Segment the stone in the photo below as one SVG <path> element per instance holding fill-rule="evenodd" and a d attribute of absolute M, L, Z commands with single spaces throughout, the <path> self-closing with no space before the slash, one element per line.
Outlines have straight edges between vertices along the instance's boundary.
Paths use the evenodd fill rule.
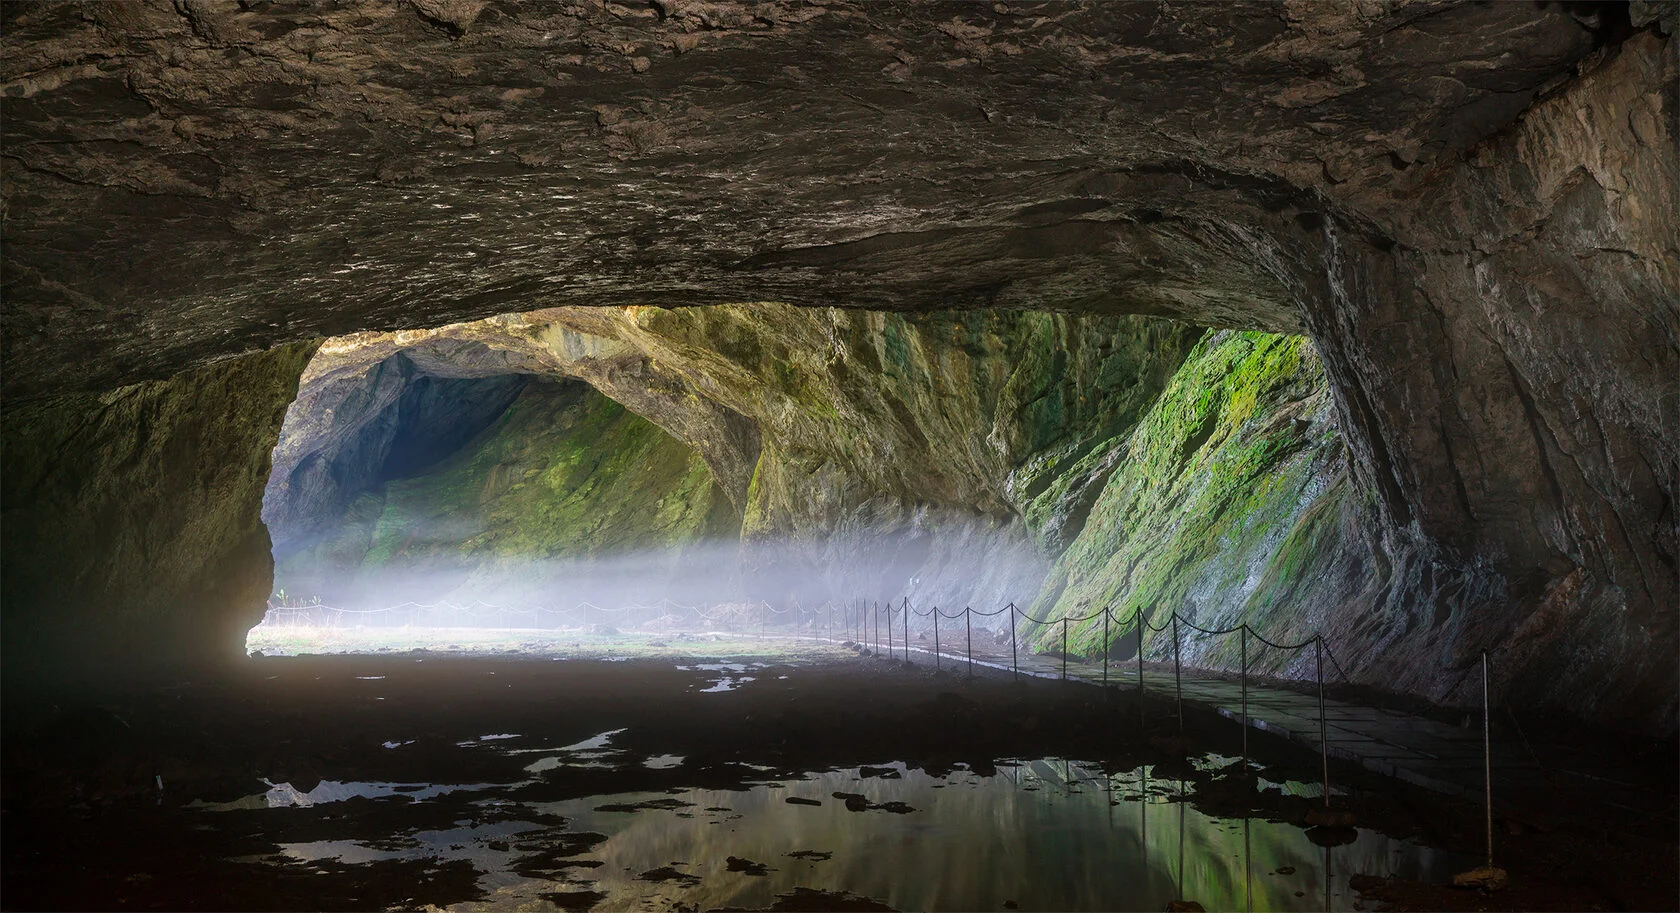
<path fill-rule="evenodd" d="M 269 536 L 260 519 L 260 491 L 269 474 L 268 452 L 314 345 L 298 345 L 199 369 L 166 381 L 144 383 L 100 394 L 72 394 L 4 410 L 3 514 L 6 684 L 26 688 L 57 678 L 95 685 L 132 676 L 183 675 L 212 670 L 243 656 L 244 631 L 261 619 L 273 569 Z"/>
<path fill-rule="evenodd" d="M 1357 824 L 1357 817 L 1352 811 L 1315 806 L 1306 813 L 1304 820 L 1307 825 L 1337 828 L 1350 828 Z"/>
<path fill-rule="evenodd" d="M 1455 887 L 1480 889 L 1488 891 L 1499 891 L 1507 886 L 1509 879 L 1508 874 L 1504 869 L 1493 866 L 1482 866 L 1453 876 L 1452 882 Z"/>
<path fill-rule="evenodd" d="M 1319 846 L 1331 848 L 1352 843 L 1358 839 L 1358 830 L 1352 827 L 1342 826 L 1316 826 L 1306 829 L 1306 835 L 1310 841 Z"/>
<path fill-rule="evenodd" d="M 726 860 L 726 871 L 752 876 L 766 876 L 769 870 L 766 864 L 757 862 L 741 857 L 729 856 Z"/>

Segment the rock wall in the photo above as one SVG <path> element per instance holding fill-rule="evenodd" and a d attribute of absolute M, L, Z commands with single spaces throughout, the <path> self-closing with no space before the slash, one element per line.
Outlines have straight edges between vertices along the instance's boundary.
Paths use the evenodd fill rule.
<path fill-rule="evenodd" d="M 462 3 L 443 21 L 432 2 L 249 7 L 149 1 L 98 5 L 6 3 L 0 35 L 8 242 L 0 252 L 10 296 L 4 351 L 7 395 L 131 383 L 260 346 L 369 329 L 418 328 L 553 305 L 683 305 L 772 300 L 804 305 L 916 309 L 1000 307 L 1171 315 L 1197 324 L 1297 332 L 1301 303 L 1244 247 L 1242 234 L 1283 204 L 1386 194 L 1507 124 L 1540 94 L 1567 82 L 1583 59 L 1628 34 L 1626 7 L 1542 3 L 1075 3 L 911 5 L 865 2 Z M 1228 199 L 1194 199 L 1223 174 L 1242 184 Z"/>
<path fill-rule="evenodd" d="M 484 378 L 450 378 L 426 374 L 400 354 L 330 383 L 305 385 L 291 406 L 274 452 L 272 478 L 265 492 L 263 519 L 269 529 L 278 556 L 288 555 L 319 531 L 319 523 L 338 517 L 359 495 L 391 479 L 412 475 L 455 451 L 493 422 L 522 391 L 526 378 L 515 374 Z"/>
<path fill-rule="evenodd" d="M 27 689 L 49 679 L 62 687 L 167 670 L 177 675 L 238 656 L 245 630 L 261 618 L 272 572 L 269 536 L 259 516 L 270 451 L 314 345 L 298 344 L 197 369 L 166 381 L 142 383 L 101 394 L 76 394 L 7 408 L 4 412 L 3 586 L 5 686 Z"/>
<path fill-rule="evenodd" d="M 1500 692 L 1524 705 L 1560 707 L 1588 719 L 1671 731 L 1680 723 L 1680 625 L 1675 503 L 1680 491 L 1680 164 L 1675 123 L 1680 77 L 1673 40 L 1648 32 L 1626 41 L 1562 92 L 1533 106 L 1513 127 L 1417 178 L 1404 196 L 1371 205 L 1366 219 L 1330 220 L 1297 282 L 1334 390 L 1379 570 L 1366 597 L 1350 602 L 1338 624 L 1364 632 L 1359 674 L 1366 680 L 1443 699 L 1469 699 L 1467 678 L 1483 649 L 1493 650 Z"/>

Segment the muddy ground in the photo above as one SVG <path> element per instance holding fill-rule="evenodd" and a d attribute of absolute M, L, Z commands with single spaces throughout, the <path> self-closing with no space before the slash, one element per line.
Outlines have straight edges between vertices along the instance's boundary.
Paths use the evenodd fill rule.
<path fill-rule="evenodd" d="M 6 703 L 4 715 L 0 905 L 7 909 L 377 909 L 443 906 L 483 896 L 470 863 L 390 860 L 364 864 L 251 865 L 281 843 L 323 839 L 351 816 L 382 832 L 438 827 L 485 810 L 464 793 L 405 804 L 358 797 L 231 829 L 209 822 L 196 807 L 249 797 L 262 778 L 307 792 L 322 780 L 405 783 L 511 783 L 528 780 L 523 756 L 461 748 L 487 735 L 513 733 L 557 746 L 621 728 L 614 745 L 641 756 L 678 755 L 686 761 L 672 770 L 639 764 L 572 769 L 519 787 L 526 802 L 699 787 L 724 789 L 803 772 L 896 761 L 937 775 L 963 765 L 982 774 L 1003 758 L 1073 757 L 1119 772 L 1152 763 L 1156 776 L 1182 777 L 1194 786 L 1193 808 L 1218 816 L 1249 814 L 1303 825 L 1317 801 L 1255 791 L 1251 781 L 1185 760 L 1209 752 L 1238 753 L 1239 729 L 1226 720 L 1190 709 L 1182 751 L 1173 704 L 1078 685 L 986 674 L 977 679 L 838 652 L 753 670 L 752 681 L 717 692 L 717 670 L 683 669 L 666 660 L 570 661 L 424 655 L 257 658 L 236 675 L 140 688 L 123 695 Z M 1606 817 L 1565 819 L 1545 831 L 1501 821 L 1498 860 L 1511 874 L 1511 888 L 1494 894 L 1371 878 L 1359 882 L 1365 908 L 1495 910 L 1680 909 L 1676 832 Z M 1332 779 L 1355 790 L 1346 801 L 1360 825 L 1474 857 L 1482 849 L 1481 808 L 1336 766 Z M 1319 758 L 1294 746 L 1256 733 L 1249 743 L 1272 779 L 1318 780 Z M 866 897 L 805 896 L 780 898 L 777 908 L 881 908 Z M 557 908 L 588 908 L 590 891 L 550 897 Z M 582 849 L 556 846 L 551 862 L 562 870 Z"/>

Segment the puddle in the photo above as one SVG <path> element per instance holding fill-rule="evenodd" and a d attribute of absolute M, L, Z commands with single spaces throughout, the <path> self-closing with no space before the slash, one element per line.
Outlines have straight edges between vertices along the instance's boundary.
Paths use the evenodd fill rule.
<path fill-rule="evenodd" d="M 756 680 L 751 676 L 743 676 L 736 678 L 724 676 L 710 687 L 699 689 L 700 693 L 712 693 L 725 692 L 733 690 L 741 685 Z"/>
<path fill-rule="evenodd" d="M 521 738 L 522 734 L 512 733 L 498 733 L 483 735 L 477 738 L 459 742 L 456 743 L 457 747 L 471 747 L 487 742 L 497 741 Z"/>
<path fill-rule="evenodd" d="M 1356 873 L 1439 881 L 1470 862 L 1416 844 L 1361 830 L 1355 842 L 1329 849 L 1314 845 L 1300 827 L 1254 819 L 1218 819 L 1184 803 L 1180 782 L 1155 779 L 1148 767 L 1108 776 L 1093 765 L 1062 759 L 1032 759 L 997 764 L 995 775 L 959 769 L 939 778 L 899 764 L 824 772 L 736 789 L 693 789 L 601 795 L 556 802 L 519 802 L 498 798 L 474 803 L 496 813 L 496 823 L 460 820 L 451 828 L 282 845 L 283 857 L 305 863 L 398 860 L 468 860 L 479 872 L 484 899 L 452 905 L 454 911 L 545 907 L 541 896 L 557 888 L 598 893 L 599 911 L 731 907 L 764 908 L 796 890 L 846 891 L 904 910 L 1000 909 L 1009 900 L 1022 909 L 1161 909 L 1169 899 L 1192 898 L 1208 909 L 1348 910 L 1356 899 L 1347 882 Z M 453 786 L 399 794 L 397 784 L 334 784 L 335 789 L 408 795 L 419 802 Z M 602 752 L 619 729 L 567 747 L 586 753 Z M 682 757 L 662 754 L 643 761 L 646 766 L 676 766 Z M 535 763 L 572 763 L 568 755 L 558 754 Z"/>
<path fill-rule="evenodd" d="M 763 667 L 758 664 L 730 663 L 704 663 L 678 666 L 679 671 L 700 671 L 721 673 L 709 687 L 698 689 L 699 693 L 715 693 L 731 691 L 746 683 L 755 681 L 756 677 L 743 674 Z"/>
<path fill-rule="evenodd" d="M 269 790 L 228 802 L 208 803 L 196 800 L 185 807 L 207 811 L 230 811 L 298 807 L 305 808 L 357 798 L 381 799 L 399 796 L 411 801 L 420 801 L 458 791 L 476 791 L 497 788 L 498 784 L 479 784 L 445 785 L 420 783 L 350 782 L 323 780 L 307 792 L 299 791 L 288 782 L 275 784 L 263 778 Z"/>
<path fill-rule="evenodd" d="M 509 755 L 542 753 L 550 755 L 525 766 L 524 770 L 529 773 L 538 774 L 560 768 L 595 769 L 609 769 L 621 766 L 625 754 L 622 750 L 607 747 L 612 737 L 627 730 L 621 728 L 604 732 L 585 740 L 559 748 L 513 749 L 507 751 Z"/>
<path fill-rule="evenodd" d="M 528 773 L 537 774 L 561 768 L 576 769 L 614 769 L 621 765 L 610 761 L 594 760 L 573 760 L 556 756 L 543 758 L 522 768 Z"/>
<path fill-rule="evenodd" d="M 1296 780 L 1274 781 L 1258 776 L 1256 780 L 1259 789 L 1275 789 L 1284 795 L 1310 799 L 1323 797 L 1324 793 L 1323 784 L 1315 782 L 1305 782 Z M 1330 791 L 1331 796 L 1345 796 L 1349 794 L 1347 790 L 1332 784 Z"/>
<path fill-rule="evenodd" d="M 674 755 L 655 755 L 643 761 L 645 767 L 658 770 L 675 768 L 681 766 L 685 760 L 684 756 Z"/>
<path fill-rule="evenodd" d="M 555 750 L 565 752 L 595 751 L 605 748 L 612 737 L 627 730 L 623 727 L 601 733 L 590 738 Z"/>
<path fill-rule="evenodd" d="M 538 829 L 542 826 L 525 822 L 501 822 L 442 830 L 418 831 L 400 838 L 375 843 L 351 840 L 334 840 L 281 844 L 279 850 L 282 857 L 304 862 L 335 861 L 352 864 L 362 864 L 382 861 L 423 858 L 445 862 L 458 859 L 471 861 L 482 871 L 503 862 L 508 853 L 502 841 Z"/>

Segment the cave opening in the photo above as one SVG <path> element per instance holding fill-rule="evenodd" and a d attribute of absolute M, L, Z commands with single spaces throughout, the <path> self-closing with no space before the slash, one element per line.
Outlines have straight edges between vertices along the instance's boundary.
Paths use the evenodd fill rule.
<path fill-rule="evenodd" d="M 1675 909 L 1680 893 L 1680 572 L 1680 252 L 1679 3 L 1211 3 L 412 0 L 328 3 L 0 3 L 0 609 L 0 909 Z"/>
<path fill-rule="evenodd" d="M 304 370 L 274 447 L 261 513 L 274 549 L 274 581 L 263 618 L 244 638 L 248 653 L 443 651 L 547 656 L 658 655 L 711 659 L 792 650 L 882 636 L 935 654 L 941 647 L 930 613 L 972 601 L 983 613 L 964 622 L 980 629 L 981 650 L 1036 649 L 996 611 L 1011 598 L 1026 605 L 1046 571 L 1016 507 L 987 507 L 972 496 L 936 500 L 911 487 L 886 488 L 865 474 L 880 468 L 811 435 L 807 422 L 868 421 L 836 409 L 889 410 L 907 444 L 931 450 L 928 378 L 913 379 L 900 390 L 845 389 L 875 383 L 838 360 L 802 365 L 787 352 L 764 348 L 765 328 L 740 313 L 743 324 L 715 343 L 718 354 L 758 352 L 763 360 L 732 396 L 696 395 L 709 380 L 686 363 L 658 375 L 644 363 L 615 364 L 607 377 L 593 359 L 556 364 L 553 351 L 505 328 L 563 325 L 552 315 L 512 315 L 413 335 L 367 334 L 325 341 Z M 813 469 L 838 503 L 768 524 L 762 475 Z M 1166 328 L 1158 341 L 1138 340 L 1119 358 L 1152 360 L 1155 375 L 1173 368 L 1195 333 Z M 1048 413 L 1039 435 L 1114 433 L 1127 419 L 1104 403 L 1076 422 Z M 1069 359 L 1060 342 L 1045 341 L 1030 353 L 1045 360 L 1033 382 L 1070 399 Z M 1147 387 L 1161 378 L 1131 377 L 1108 366 L 1112 384 Z M 1082 344 L 1093 363 L 1114 353 L 1110 340 Z M 1034 492 L 1042 498 L 1055 472 L 1039 467 Z M 805 413 L 778 426 L 765 407 Z M 699 310 L 671 312 L 680 324 L 700 324 Z M 725 488 L 750 463 L 744 492 Z M 944 329 L 956 316 L 943 315 L 922 331 Z"/>
<path fill-rule="evenodd" d="M 274 585 L 263 620 L 246 636 L 248 652 L 439 650 L 480 653 L 556 649 L 683 612 L 739 602 L 739 581 L 723 570 L 740 520 L 696 452 L 578 378 L 518 373 L 473 359 L 474 348 L 442 345 L 421 352 L 366 355 L 365 346 L 331 340 L 311 363 L 282 425 L 263 502 L 263 518 L 274 546 Z"/>

